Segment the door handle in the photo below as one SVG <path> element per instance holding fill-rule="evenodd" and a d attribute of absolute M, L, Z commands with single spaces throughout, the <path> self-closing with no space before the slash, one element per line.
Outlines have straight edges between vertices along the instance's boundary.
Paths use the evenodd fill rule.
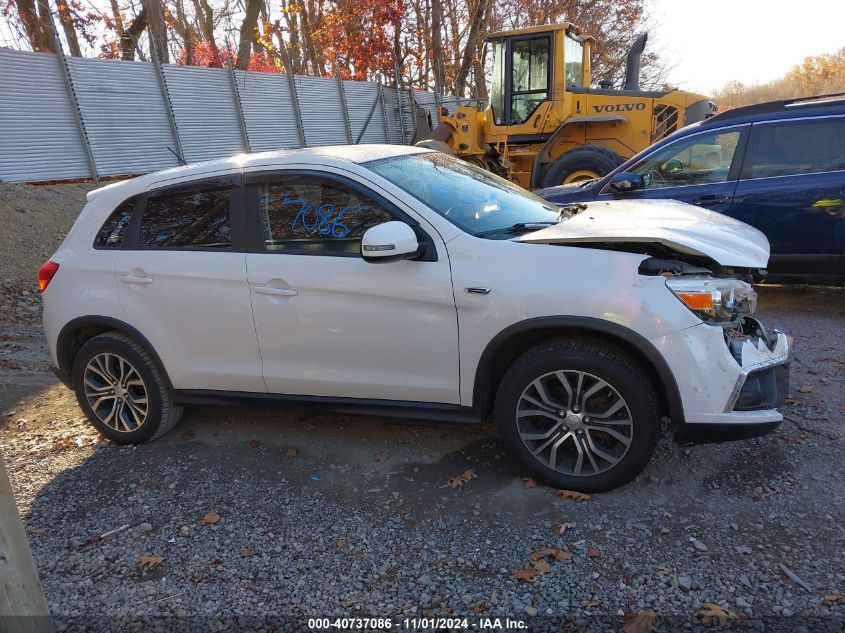
<path fill-rule="evenodd" d="M 259 286 L 254 288 L 255 292 L 259 294 L 269 295 L 276 296 L 296 296 L 299 294 L 296 290 L 288 288 L 280 288 L 265 286 Z"/>
<path fill-rule="evenodd" d="M 144 277 L 132 275 L 123 275 L 119 278 L 121 282 L 128 283 L 144 285 L 148 285 L 153 283 L 153 279 L 149 277 Z"/>
<path fill-rule="evenodd" d="M 697 198 L 692 201 L 692 204 L 700 206 L 704 206 L 720 204 L 726 203 L 728 201 L 728 197 L 724 195 L 716 194 L 710 194 L 708 195 L 704 195 Z"/>

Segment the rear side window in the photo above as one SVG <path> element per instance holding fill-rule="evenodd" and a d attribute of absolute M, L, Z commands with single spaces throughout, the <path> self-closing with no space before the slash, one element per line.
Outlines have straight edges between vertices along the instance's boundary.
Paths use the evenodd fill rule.
<path fill-rule="evenodd" d="M 133 215 L 138 196 L 135 196 L 125 201 L 115 209 L 100 229 L 96 237 L 94 245 L 97 248 L 121 248 L 124 244 L 125 236 Z"/>
<path fill-rule="evenodd" d="M 141 247 L 156 248 L 217 248 L 224 249 L 231 248 L 230 203 L 233 186 L 204 187 L 194 189 L 182 189 L 177 192 L 156 195 L 154 191 L 148 199 L 140 224 L 139 240 Z"/>
<path fill-rule="evenodd" d="M 282 180 L 259 185 L 259 209 L 266 249 L 270 251 L 279 251 L 327 254 L 360 254 L 360 240 L 366 230 L 375 225 L 396 219 L 389 211 L 368 196 L 344 184 L 318 176 L 302 175 L 292 175 Z"/>
<path fill-rule="evenodd" d="M 756 124 L 754 128 L 756 133 L 756 141 L 746 161 L 743 178 L 762 178 L 845 170 L 845 118 L 838 118 L 790 121 Z"/>

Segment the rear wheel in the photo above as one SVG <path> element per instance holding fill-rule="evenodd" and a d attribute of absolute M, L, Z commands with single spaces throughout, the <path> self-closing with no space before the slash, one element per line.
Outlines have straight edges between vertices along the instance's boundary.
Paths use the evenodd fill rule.
<path fill-rule="evenodd" d="M 171 429 L 181 417 L 182 407 L 174 405 L 168 384 L 150 353 L 130 337 L 115 331 L 93 337 L 82 346 L 74 361 L 72 379 L 78 403 L 94 427 L 109 439 L 121 444 L 137 444 L 156 439 Z"/>
<path fill-rule="evenodd" d="M 529 350 L 512 365 L 503 379 L 497 395 L 495 415 L 500 436 L 507 451 L 532 477 L 554 487 L 589 492 L 609 490 L 632 480 L 648 463 L 657 441 L 660 417 L 654 390 L 641 366 L 632 358 L 614 346 L 595 339 L 561 338 L 548 341 Z"/>
<path fill-rule="evenodd" d="M 543 187 L 548 187 L 597 178 L 605 175 L 620 165 L 625 160 L 613 151 L 603 147 L 595 146 L 581 146 L 573 149 L 558 157 L 548 168 L 541 182 Z"/>

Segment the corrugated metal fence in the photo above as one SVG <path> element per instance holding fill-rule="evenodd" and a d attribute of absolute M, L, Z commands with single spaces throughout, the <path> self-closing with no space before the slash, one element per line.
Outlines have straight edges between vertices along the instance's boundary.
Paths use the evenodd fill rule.
<path fill-rule="evenodd" d="M 317 77 L 294 76 L 224 69 L 67 57 L 0 48 L 0 181 L 36 181 L 99 177 L 150 172 L 179 164 L 228 156 L 237 153 L 351 143 L 410 143 L 414 128 L 411 99 L 430 112 L 436 126 L 436 101 L 434 93 L 402 91 L 372 83 Z M 442 97 L 440 103 L 450 109 L 455 107 L 454 97 Z"/>

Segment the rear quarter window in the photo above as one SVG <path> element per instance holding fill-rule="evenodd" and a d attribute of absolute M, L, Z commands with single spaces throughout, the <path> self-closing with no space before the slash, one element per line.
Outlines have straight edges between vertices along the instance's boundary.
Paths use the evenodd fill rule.
<path fill-rule="evenodd" d="M 113 211 L 97 233 L 94 244 L 95 248 L 114 249 L 123 247 L 128 227 L 133 216 L 138 196 L 133 196 L 122 203 Z"/>

